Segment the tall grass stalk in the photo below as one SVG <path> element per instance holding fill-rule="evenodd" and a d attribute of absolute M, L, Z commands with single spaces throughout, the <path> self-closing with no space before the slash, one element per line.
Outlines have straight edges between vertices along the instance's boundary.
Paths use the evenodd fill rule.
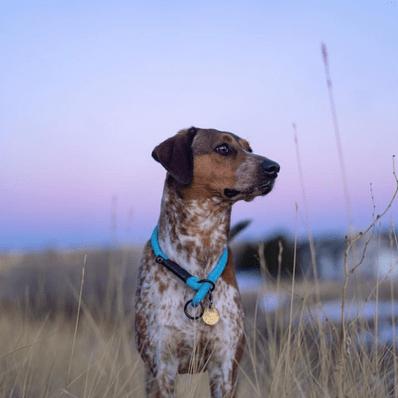
<path fill-rule="evenodd" d="M 81 279 L 79 292 L 78 303 L 76 318 L 74 331 L 73 336 L 71 352 L 68 368 L 67 377 L 67 384 L 69 384 L 72 365 L 72 362 L 74 354 L 78 329 L 79 324 L 81 307 L 82 301 L 82 297 L 84 282 L 86 263 L 87 265 L 87 254 L 84 254 L 82 270 L 81 271 Z"/>
<path fill-rule="evenodd" d="M 349 191 L 344 154 L 342 143 L 337 111 L 335 103 L 333 88 L 333 84 L 330 71 L 329 58 L 328 51 L 327 47 L 325 43 L 321 43 L 321 50 L 323 63 L 324 67 L 325 77 L 328 94 L 330 108 L 333 128 L 336 142 L 340 167 L 340 171 L 343 184 L 343 189 L 346 207 L 347 224 L 350 232 L 352 225 L 352 212 L 350 195 Z"/>

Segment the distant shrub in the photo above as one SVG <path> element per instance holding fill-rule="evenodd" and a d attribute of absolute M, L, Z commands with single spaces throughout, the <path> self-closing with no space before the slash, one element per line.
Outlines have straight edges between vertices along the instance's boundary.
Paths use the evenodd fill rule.
<path fill-rule="evenodd" d="M 277 235 L 263 242 L 252 242 L 244 243 L 238 246 L 235 251 L 235 263 L 238 270 L 252 270 L 259 269 L 260 265 L 259 250 L 263 250 L 266 269 L 272 277 L 277 278 L 278 274 L 282 277 L 289 277 L 293 273 L 294 253 L 294 242 L 287 237 L 282 235 Z M 297 271 L 301 270 L 299 264 L 295 264 Z"/>

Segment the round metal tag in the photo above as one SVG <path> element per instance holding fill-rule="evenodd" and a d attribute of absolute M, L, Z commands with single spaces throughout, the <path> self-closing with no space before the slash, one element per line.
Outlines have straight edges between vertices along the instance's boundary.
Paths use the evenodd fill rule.
<path fill-rule="evenodd" d="M 209 308 L 205 308 L 202 317 L 202 319 L 204 323 L 210 326 L 212 326 L 218 323 L 220 319 L 220 316 L 218 310 L 213 306 Z"/>

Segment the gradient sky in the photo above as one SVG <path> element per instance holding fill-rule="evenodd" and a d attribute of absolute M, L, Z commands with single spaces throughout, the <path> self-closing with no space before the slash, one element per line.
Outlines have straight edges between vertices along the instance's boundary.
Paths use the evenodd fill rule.
<path fill-rule="evenodd" d="M 181 128 L 193 125 L 231 131 L 247 138 L 255 151 L 280 162 L 282 169 L 276 188 L 269 197 L 236 205 L 232 219 L 254 218 L 253 225 L 245 232 L 245 237 L 258 237 L 277 231 L 304 231 L 304 211 L 293 137 L 292 122 L 297 123 L 311 229 L 316 233 L 344 232 L 347 226 L 345 202 L 319 44 L 324 41 L 328 47 L 355 227 L 361 228 L 370 220 L 372 209 L 368 183 L 373 182 L 376 204 L 381 210 L 394 189 L 391 155 L 398 152 L 398 1 L 379 0 L 355 2 L 337 1 L 322 2 L 308 1 L 229 1 L 176 2 L 88 1 L 83 2 L 17 1 L 2 3 L 0 19 L 0 249 L 89 246 L 113 243 L 143 243 L 149 235 L 158 218 L 164 171 L 149 155 L 155 145 Z M 396 203 L 385 222 L 398 221 L 398 209 Z M 300 208 L 297 226 L 295 222 L 295 202 Z"/>

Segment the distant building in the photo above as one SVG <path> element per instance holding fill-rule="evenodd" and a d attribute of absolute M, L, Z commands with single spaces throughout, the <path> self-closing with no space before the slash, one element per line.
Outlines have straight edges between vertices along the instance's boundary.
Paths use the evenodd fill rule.
<path fill-rule="evenodd" d="M 380 234 L 372 236 L 368 242 L 369 237 L 363 237 L 354 244 L 347 258 L 347 263 L 349 270 L 355 268 L 355 275 L 360 277 L 383 278 L 398 278 L 398 249 L 388 234 Z M 315 255 L 318 274 L 319 278 L 329 280 L 339 280 L 344 278 L 344 261 L 346 244 L 342 238 L 320 238 L 315 241 Z M 312 275 L 311 254 L 309 244 L 301 244 L 299 251 L 299 261 L 303 270 L 306 275 Z"/>

